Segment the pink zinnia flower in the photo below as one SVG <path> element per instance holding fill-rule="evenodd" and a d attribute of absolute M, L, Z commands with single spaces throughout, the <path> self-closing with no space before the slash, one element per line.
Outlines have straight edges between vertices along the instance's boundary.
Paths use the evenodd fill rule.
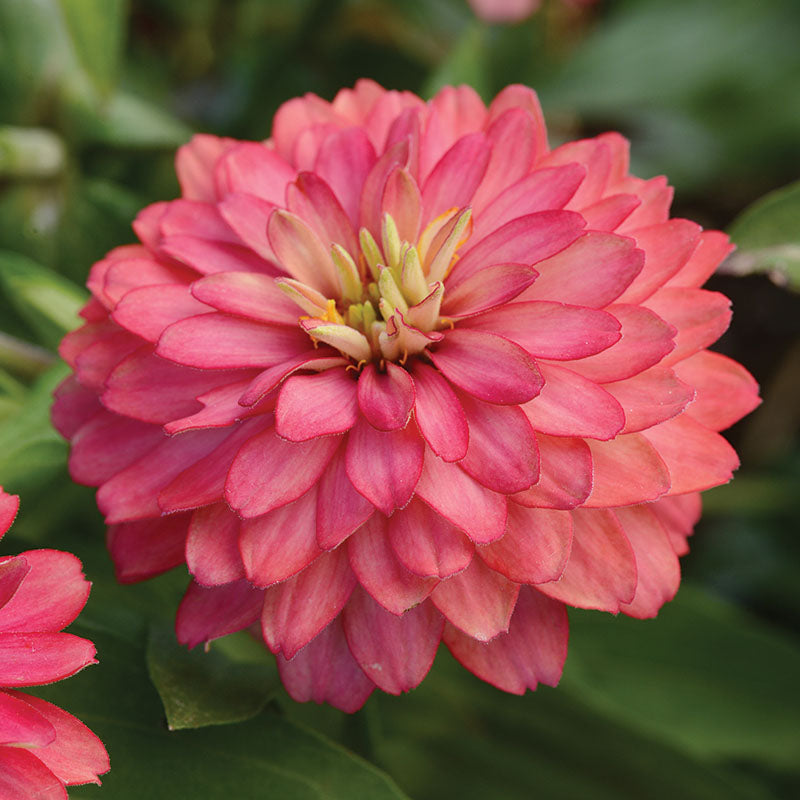
<path fill-rule="evenodd" d="M 739 461 L 719 431 L 757 405 L 757 386 L 741 365 L 705 349 L 726 329 L 731 315 L 726 297 L 699 288 L 731 248 L 725 235 L 668 215 L 672 192 L 662 177 L 644 181 L 629 175 L 627 142 L 614 133 L 550 149 L 535 92 L 521 86 L 507 87 L 487 108 L 471 88 L 445 88 L 429 102 L 363 80 L 328 103 L 311 94 L 285 103 L 276 115 L 271 140 L 251 143 L 198 135 L 176 157 L 183 198 L 144 209 L 133 226 L 143 244 L 119 248 L 92 268 L 85 326 L 66 337 L 61 352 L 76 372 L 58 391 L 54 422 L 73 443 L 70 467 L 74 480 L 96 486 L 120 581 L 138 581 L 185 562 L 193 578 L 177 615 L 178 637 L 190 646 L 258 623 L 291 695 L 356 710 L 376 686 L 395 694 L 416 686 L 428 671 L 441 640 L 475 674 L 510 693 L 558 682 L 567 649 L 567 605 L 649 618 L 676 593 L 679 558 L 700 512 L 699 491 L 728 481 Z"/>
<path fill-rule="evenodd" d="M 72 554 L 51 550 L 35 550 L 13 557 L 0 558 L 0 798 L 67 798 L 66 785 L 100 783 L 98 775 L 109 770 L 109 760 L 101 741 L 76 718 L 51 703 L 18 691 L 20 687 L 47 684 L 67 678 L 95 661 L 95 648 L 90 641 L 61 631 L 77 617 L 88 598 L 90 584 L 83 576 L 80 562 Z M 18 498 L 4 493 L 0 487 L 0 538 L 8 530 L 18 510 Z"/>

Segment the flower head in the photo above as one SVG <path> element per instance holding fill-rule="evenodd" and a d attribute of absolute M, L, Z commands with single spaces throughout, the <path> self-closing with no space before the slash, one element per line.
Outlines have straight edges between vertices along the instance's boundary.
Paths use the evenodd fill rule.
<path fill-rule="evenodd" d="M 758 404 L 756 383 L 740 365 L 706 349 L 729 325 L 728 299 L 699 288 L 731 248 L 725 235 L 668 215 L 672 192 L 662 177 L 647 181 L 629 175 L 627 141 L 612 133 L 549 149 L 541 109 L 531 89 L 509 86 L 488 107 L 467 87 L 443 89 L 429 102 L 363 80 L 328 103 L 313 95 L 291 100 L 276 113 L 271 140 L 251 143 L 198 135 L 176 157 L 183 197 L 144 209 L 134 226 L 142 244 L 118 248 L 92 268 L 84 326 L 65 338 L 61 352 L 76 372 L 58 391 L 53 420 L 73 444 L 70 465 L 75 480 L 99 487 L 98 503 L 109 525 L 109 545 L 121 581 L 141 580 L 186 561 L 193 578 L 177 615 L 178 638 L 192 645 L 258 623 L 291 695 L 356 710 L 376 686 L 394 694 L 422 681 L 441 641 L 474 674 L 511 693 L 558 681 L 567 649 L 566 605 L 648 617 L 673 595 L 679 583 L 678 559 L 699 513 L 699 491 L 727 481 L 739 462 L 718 432 Z"/>
<path fill-rule="evenodd" d="M 109 769 L 108 756 L 100 740 L 76 718 L 51 703 L 18 691 L 22 687 L 46 684 L 67 678 L 95 661 L 95 648 L 90 641 L 60 631 L 77 617 L 89 596 L 90 584 L 82 575 L 80 562 L 71 554 L 52 550 L 35 550 L 13 557 L 0 558 L 0 797 L 40 797 L 67 798 L 66 785 L 100 783 L 98 776 Z M 18 508 L 18 498 L 4 493 L 0 487 L 0 537 L 10 528 Z"/>

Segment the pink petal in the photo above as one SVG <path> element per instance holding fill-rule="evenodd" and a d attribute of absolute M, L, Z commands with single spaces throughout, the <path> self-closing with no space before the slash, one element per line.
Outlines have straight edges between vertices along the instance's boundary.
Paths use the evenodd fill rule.
<path fill-rule="evenodd" d="M 594 484 L 592 492 L 582 505 L 587 508 L 597 508 L 629 505 L 653 500 L 670 490 L 670 474 L 658 451 L 641 434 L 633 433 L 620 436 L 609 442 L 586 440 L 592 454 L 594 470 Z"/>
<path fill-rule="evenodd" d="M 102 408 L 95 392 L 81 385 L 73 374 L 59 384 L 54 393 L 54 403 L 51 409 L 51 416 L 54 427 L 65 439 L 72 439 L 76 432 Z M 7 517 L 0 515 L 0 531 Z M 9 520 L 7 527 L 11 524 Z"/>
<path fill-rule="evenodd" d="M 307 128 L 326 123 L 336 123 L 340 124 L 344 122 L 328 102 L 324 101 L 315 94 L 308 93 L 301 97 L 293 98 L 280 106 L 273 119 L 272 138 L 277 152 L 284 158 L 288 160 L 292 155 L 297 138 Z"/>
<path fill-rule="evenodd" d="M 161 240 L 160 225 L 161 218 L 170 205 L 168 202 L 157 202 L 143 208 L 136 216 L 132 224 L 134 232 L 141 242 L 150 249 L 157 249 Z M 93 273 L 96 266 L 91 269 Z"/>
<path fill-rule="evenodd" d="M 188 526 L 190 515 L 181 513 L 164 517 L 112 525 L 108 530 L 108 548 L 115 565 L 116 579 L 122 583 L 132 583 L 152 577 L 183 563 Z"/>
<path fill-rule="evenodd" d="M 573 195 L 585 176 L 585 170 L 578 164 L 569 164 L 562 166 L 538 169 L 513 182 L 505 182 L 506 189 L 494 198 L 484 210 L 473 204 L 476 213 L 472 235 L 475 241 L 479 241 L 489 234 L 512 220 L 538 212 L 562 209 Z"/>
<path fill-rule="evenodd" d="M 677 557 L 671 545 L 667 534 L 649 505 L 619 509 L 615 511 L 618 520 L 622 526 L 633 549 L 636 560 L 638 581 L 635 595 L 631 604 L 623 604 L 621 610 L 630 616 L 641 619 L 655 617 L 662 605 L 674 597 L 678 589 L 680 581 L 680 569 Z"/>
<path fill-rule="evenodd" d="M 264 591 L 254 588 L 247 580 L 238 580 L 227 584 L 211 587 L 203 587 L 193 581 L 189 585 L 177 611 L 175 627 L 177 639 L 191 649 L 202 642 L 207 642 L 249 627 L 258 619 L 263 602 Z"/>
<path fill-rule="evenodd" d="M 603 308 L 620 296 L 643 268 L 644 253 L 636 248 L 634 240 L 607 233 L 591 231 L 585 233 L 556 255 L 535 264 L 539 275 L 535 284 L 526 291 L 524 299 L 557 301 L 592 308 Z"/>
<path fill-rule="evenodd" d="M 349 648 L 364 672 L 378 687 L 391 694 L 398 694 L 413 689 L 422 681 L 432 665 L 441 638 L 443 619 L 430 603 L 424 603 L 399 616 L 392 614 L 384 609 L 363 590 L 356 588 L 343 613 L 343 626 Z"/>
<path fill-rule="evenodd" d="M 634 194 L 616 194 L 604 198 L 587 207 L 581 209 L 581 213 L 585 220 L 588 229 L 604 231 L 614 231 L 630 216 L 635 209 L 641 205 L 641 199 Z"/>
<path fill-rule="evenodd" d="M 46 718 L 34 710 L 33 706 L 25 701 L 26 695 L 10 690 L 4 691 L 0 689 L 0 746 L 7 745 L 29 748 L 41 748 L 54 740 L 56 736 L 56 731 Z"/>
<path fill-rule="evenodd" d="M 522 263 L 538 267 L 539 262 L 563 250 L 580 236 L 584 223 L 582 216 L 572 212 L 555 210 L 539 212 L 516 218 L 491 233 L 464 252 L 454 267 L 448 279 L 448 289 L 451 289 L 482 269 L 486 264 L 509 263 Z"/>
<path fill-rule="evenodd" d="M 88 485 L 99 485 L 140 458 L 165 439 L 164 433 L 159 427 L 105 411 L 101 411 L 77 431 L 72 440 L 72 447 L 69 458 L 70 475 L 74 481 Z"/>
<path fill-rule="evenodd" d="M 359 376 L 358 383 L 358 407 L 372 426 L 382 431 L 390 431 L 404 428 L 407 424 L 414 406 L 415 396 L 414 382 L 407 371 L 391 362 L 387 362 L 385 366 L 386 372 L 379 372 L 373 363 L 366 365 Z"/>
<path fill-rule="evenodd" d="M 239 540 L 240 520 L 223 502 L 197 509 L 192 515 L 187 537 L 185 551 L 187 568 L 198 584 L 205 586 L 219 586 L 246 577 L 238 545 Z"/>
<path fill-rule="evenodd" d="M 339 244 L 351 253 L 357 253 L 359 248 L 355 232 L 349 218 L 331 189 L 325 181 L 313 172 L 301 172 L 295 182 L 287 186 L 287 208 L 301 218 L 313 228 L 324 245 Z"/>
<path fill-rule="evenodd" d="M 0 609 L 8 603 L 17 591 L 26 575 L 30 572 L 30 567 L 25 558 L 21 556 L 14 557 L 5 557 L 0 562 Z M 0 610 L 0 624 L 2 624 L 3 616 Z"/>
<path fill-rule="evenodd" d="M 535 146 L 534 135 L 534 122 L 529 115 L 521 109 L 509 109 L 492 122 L 485 133 L 491 148 L 491 156 L 483 179 L 472 200 L 473 209 L 478 212 L 509 185 L 528 174 L 533 160 Z"/>
<path fill-rule="evenodd" d="M 526 416 L 519 407 L 490 405 L 463 395 L 461 400 L 469 425 L 469 447 L 465 457 L 458 465 L 482 485 L 491 490 L 505 494 L 512 494 L 528 488 L 539 479 L 538 450 L 534 433 Z"/>
<path fill-rule="evenodd" d="M 617 342 L 621 338 L 619 321 L 611 314 L 601 310 L 546 301 L 530 301 L 512 303 L 460 323 L 459 327 L 492 332 L 518 344 L 535 357 L 559 360 L 578 359 L 601 352 Z"/>
<path fill-rule="evenodd" d="M 317 703 L 327 702 L 346 713 L 352 713 L 360 709 L 375 687 L 374 683 L 365 675 L 352 655 L 345 638 L 340 618 L 337 618 L 289 662 L 280 654 L 277 661 L 281 679 L 289 695 L 298 702 L 307 702 L 312 700 Z"/>
<path fill-rule="evenodd" d="M 63 783 L 30 751 L 12 747 L 0 747 L 0 795 L 9 800 L 28 800 L 32 798 L 42 798 L 42 800 L 68 800 L 68 795 Z"/>
<path fill-rule="evenodd" d="M 0 632 L 0 686 L 11 688 L 46 684 L 61 680 L 74 674 L 91 664 L 97 663 L 95 659 L 95 647 L 90 641 L 67 633 L 21 632 Z"/>
<path fill-rule="evenodd" d="M 559 682 L 567 654 L 568 622 L 565 605 L 550 599 L 530 587 L 522 586 L 507 634 L 501 634 L 488 642 L 480 642 L 464 634 L 452 625 L 445 625 L 443 640 L 455 658 L 466 668 L 483 680 L 504 691 L 522 695 L 527 688 L 535 689 L 539 682 L 552 686 Z"/>
<path fill-rule="evenodd" d="M 159 227 L 162 237 L 187 234 L 212 241 L 228 242 L 241 245 L 241 241 L 225 222 L 220 213 L 215 203 L 183 199 L 176 199 L 166 204 L 162 212 L 159 216 Z"/>
<path fill-rule="evenodd" d="M 395 167 L 387 179 L 381 202 L 382 209 L 392 217 L 395 222 L 401 240 L 416 242 L 420 231 L 421 211 L 422 200 L 420 191 L 415 180 L 407 169 Z"/>
<path fill-rule="evenodd" d="M 667 179 L 661 176 L 645 181 L 629 175 L 618 182 L 617 187 L 621 191 L 634 193 L 642 203 L 620 224 L 618 229 L 620 233 L 627 234 L 643 227 L 647 227 L 667 221 L 674 191 L 667 183 Z"/>
<path fill-rule="evenodd" d="M 624 428 L 625 420 L 623 409 L 614 397 L 594 382 L 571 370 L 555 365 L 540 362 L 539 367 L 544 378 L 544 385 L 538 396 L 521 407 L 534 429 L 554 436 L 586 437 L 607 440 L 617 435 Z"/>
<path fill-rule="evenodd" d="M 76 718 L 60 708 L 37 697 L 17 692 L 10 692 L 16 697 L 30 706 L 39 714 L 45 718 L 55 730 L 55 740 L 35 750 L 36 757 L 54 774 L 62 781 L 69 785 L 93 783 L 100 784 L 99 775 L 108 771 L 110 767 L 109 758 L 101 740 Z"/>
<path fill-rule="evenodd" d="M 292 659 L 328 626 L 346 604 L 356 584 L 346 553 L 341 549 L 321 556 L 298 575 L 265 591 L 261 622 L 262 632 L 267 645 L 273 653 L 281 652 L 285 658 Z"/>
<path fill-rule="evenodd" d="M 288 442 L 278 437 L 272 429 L 253 438 L 242 447 L 232 465 L 227 479 L 225 493 L 228 503 L 245 518 L 258 517 L 297 499 L 307 492 L 319 479 L 339 444 L 338 437 L 325 437 L 299 443 Z"/>
<path fill-rule="evenodd" d="M 187 286 L 173 284 L 138 288 L 127 293 L 116 306 L 111 317 L 124 328 L 148 341 L 156 342 L 164 329 L 179 320 L 206 312 L 210 310 L 206 305 L 193 298 Z"/>
<path fill-rule="evenodd" d="M 320 372 L 339 366 L 347 366 L 350 362 L 334 350 L 323 346 L 312 350 L 307 350 L 258 374 L 251 382 L 239 401 L 240 405 L 248 407 L 254 406 L 273 390 L 278 387 L 287 376 L 302 369 L 307 369 Z"/>
<path fill-rule="evenodd" d="M 117 366 L 106 381 L 105 390 L 101 396 L 102 403 L 108 410 L 146 422 L 163 423 L 196 413 L 202 406 L 195 398 L 219 386 L 231 383 L 253 373 L 224 370 L 209 372 L 176 365 L 155 355 L 149 345 L 136 351 Z"/>
<path fill-rule="evenodd" d="M 180 285 L 187 285 L 198 276 L 195 271 L 185 266 L 157 261 L 148 253 L 146 258 L 140 257 L 129 257 L 112 260 L 104 276 L 102 290 L 103 295 L 112 306 L 118 303 L 129 291 L 147 286 L 175 284 Z"/>
<path fill-rule="evenodd" d="M 520 586 L 489 568 L 481 559 L 474 559 L 465 570 L 439 583 L 431 595 L 431 601 L 448 621 L 472 638 L 485 642 L 508 630 Z"/>
<path fill-rule="evenodd" d="M 560 165 L 575 162 L 585 167 L 586 177 L 568 206 L 578 210 L 597 201 L 603 194 L 608 182 L 612 165 L 611 150 L 607 144 L 598 138 L 568 142 L 552 151 L 539 161 L 539 165 L 548 166 Z"/>
<path fill-rule="evenodd" d="M 685 555 L 689 550 L 686 538 L 693 533 L 694 527 L 702 513 L 701 496 L 698 492 L 688 494 L 661 498 L 649 506 L 660 522 L 667 534 L 674 551 L 678 556 Z"/>
<path fill-rule="evenodd" d="M 739 460 L 734 450 L 723 437 L 695 421 L 685 413 L 649 429 L 643 434 L 655 447 L 668 468 L 671 479 L 670 494 L 682 494 L 704 490 L 728 482 L 739 465 Z"/>
<path fill-rule="evenodd" d="M 136 520 L 159 515 L 162 511 L 157 501 L 159 493 L 190 465 L 206 456 L 220 445 L 230 432 L 225 429 L 211 429 L 188 432 L 172 438 L 167 438 L 140 459 L 116 474 L 100 488 L 97 494 L 98 506 L 106 517 L 106 524 Z"/>
<path fill-rule="evenodd" d="M 354 127 L 342 130 L 330 136 L 323 142 L 316 159 L 314 171 L 328 183 L 354 225 L 359 225 L 359 215 L 360 191 L 376 159 L 374 148 L 361 128 Z"/>
<path fill-rule="evenodd" d="M 526 402 L 537 395 L 543 383 L 540 373 L 530 356 L 516 344 L 499 336 L 479 331 L 457 328 L 446 334 L 444 340 L 429 351 L 432 361 L 448 380 L 471 395 L 487 402 L 501 404 L 517 404 Z"/>
<path fill-rule="evenodd" d="M 280 363 L 308 349 L 308 337 L 298 328 L 291 328 L 268 325 L 219 313 L 208 313 L 182 320 L 168 327 L 161 336 L 156 351 L 159 356 L 183 365 L 208 369 L 225 369 L 251 367 L 266 368 Z"/>
<path fill-rule="evenodd" d="M 416 359 L 411 367 L 415 388 L 415 418 L 420 431 L 428 444 L 437 455 L 446 461 L 457 461 L 464 457 L 467 449 L 469 433 L 465 414 L 452 388 L 439 372 Z"/>
<path fill-rule="evenodd" d="M 193 283 L 191 287 L 192 295 L 199 301 L 220 311 L 275 325 L 286 325 L 295 327 L 300 316 L 298 307 L 280 290 L 271 276 L 247 272 L 225 272 L 207 276 Z"/>
<path fill-rule="evenodd" d="M 603 388 L 613 396 L 621 405 L 625 414 L 625 426 L 621 432 L 628 433 L 643 430 L 678 415 L 693 399 L 695 393 L 690 381 L 685 383 L 678 380 L 672 369 L 656 366 L 622 381 L 604 384 Z"/>
<path fill-rule="evenodd" d="M 27 562 L 29 570 L 21 584 L 14 594 L 0 609 L 0 632 L 24 631 L 29 632 L 58 632 L 71 623 L 83 608 L 88 598 L 91 584 L 84 578 L 80 561 L 70 553 L 46 549 L 22 552 L 23 563 Z"/>
<path fill-rule="evenodd" d="M 511 301 L 535 281 L 538 273 L 534 269 L 522 264 L 496 264 L 487 267 L 463 281 L 454 289 L 445 293 L 442 313 L 455 318 L 468 317 L 488 311 Z"/>
<path fill-rule="evenodd" d="M 188 235 L 172 235 L 163 241 L 160 248 L 161 252 L 204 275 L 214 274 L 226 271 L 246 271 L 250 272 L 276 274 L 276 270 L 266 261 L 247 247 L 241 245 L 207 240 Z"/>
<path fill-rule="evenodd" d="M 318 484 L 317 517 L 317 542 L 321 548 L 328 550 L 336 547 L 362 525 L 374 512 L 374 506 L 364 497 L 356 491 L 346 474 L 345 453 L 344 443 L 330 461 Z"/>
<path fill-rule="evenodd" d="M 675 347 L 664 360 L 665 365 L 674 364 L 692 355 L 716 341 L 728 327 L 731 317 L 730 300 L 722 294 L 699 289 L 677 289 L 661 289 L 647 301 L 647 307 L 676 328 Z"/>
<path fill-rule="evenodd" d="M 640 306 L 624 305 L 613 305 L 606 309 L 617 318 L 622 326 L 622 337 L 616 344 L 596 355 L 573 361 L 569 366 L 591 380 L 602 382 L 618 381 L 636 374 L 660 362 L 674 347 L 675 328 L 648 309 Z"/>
<path fill-rule="evenodd" d="M 332 298 L 337 297 L 339 293 L 339 286 L 334 265 L 329 254 L 329 243 L 323 243 L 310 227 L 300 218 L 294 214 L 278 209 L 271 214 L 267 229 L 270 244 L 281 265 L 290 276 Z"/>
<path fill-rule="evenodd" d="M 734 246 L 730 241 L 728 236 L 720 231 L 703 231 L 700 236 L 700 241 L 696 249 L 681 269 L 664 284 L 666 287 L 673 288 L 683 287 L 688 288 L 698 288 L 712 275 L 723 259 L 733 251 Z"/>
<path fill-rule="evenodd" d="M 473 542 L 480 544 L 488 543 L 502 536 L 506 525 L 506 500 L 504 496 L 485 488 L 475 481 L 456 465 L 442 461 L 430 451 L 426 450 L 423 469 L 416 489 L 417 495 L 442 516 L 454 525 L 464 531 Z"/>
<path fill-rule="evenodd" d="M 99 392 L 117 365 L 138 349 L 142 343 L 141 339 L 121 329 L 105 338 L 101 338 L 84 350 L 77 358 L 74 365 L 77 378 L 85 386 Z"/>
<path fill-rule="evenodd" d="M 633 600 L 637 583 L 636 562 L 632 547 L 613 512 L 606 510 L 579 510 L 572 511 L 573 525 L 573 540 L 571 554 L 565 571 L 559 580 L 536 586 L 542 593 L 575 607 L 602 610 L 617 614 L 622 605 Z"/>
<path fill-rule="evenodd" d="M 386 517 L 376 514 L 348 539 L 348 553 L 352 569 L 362 587 L 379 603 L 388 611 L 396 615 L 401 615 L 409 609 L 419 604 L 430 594 L 437 582 L 435 578 L 423 578 L 409 571 L 396 558 L 391 548 L 388 538 L 388 529 Z"/>
<path fill-rule="evenodd" d="M 260 143 L 252 142 L 239 142 L 226 153 L 216 166 L 215 177 L 220 197 L 235 192 L 246 192 L 278 205 L 283 202 L 286 185 L 295 178 L 296 171 L 276 152 Z"/>
<path fill-rule="evenodd" d="M 226 430 L 227 436 L 211 453 L 199 459 L 176 476 L 158 495 L 158 504 L 163 512 L 168 513 L 193 509 L 222 501 L 226 479 L 232 463 L 238 452 L 244 444 L 271 424 L 270 417 L 260 417 Z"/>
<path fill-rule="evenodd" d="M 674 369 L 677 376 L 697 390 L 696 398 L 687 409 L 687 413 L 696 421 L 713 430 L 721 430 L 727 428 L 759 405 L 758 384 L 746 369 L 736 362 L 719 353 L 703 350 L 675 365 Z"/>
<path fill-rule="evenodd" d="M 644 268 L 618 300 L 624 303 L 638 303 L 643 301 L 683 267 L 696 248 L 700 239 L 701 227 L 695 223 L 681 219 L 673 219 L 666 222 L 636 230 L 634 234 L 637 246 L 646 252 Z"/>
<path fill-rule="evenodd" d="M 488 122 L 492 122 L 497 119 L 507 110 L 511 108 L 521 108 L 529 114 L 534 122 L 532 137 L 535 143 L 534 160 L 536 160 L 548 150 L 546 130 L 543 113 L 536 92 L 529 88 L 520 84 L 513 84 L 504 88 L 492 101 L 488 110 Z"/>
<path fill-rule="evenodd" d="M 274 510 L 263 516 L 243 521 L 240 528 L 239 547 L 247 578 L 253 584 L 259 587 L 266 587 L 295 575 L 322 553 L 316 542 L 316 516 L 317 492 L 313 486 L 307 493 L 297 500 Z"/>
<path fill-rule="evenodd" d="M 409 154 L 409 146 L 407 141 L 400 141 L 388 148 L 374 164 L 363 181 L 359 205 L 359 221 L 362 227 L 366 227 L 373 236 L 380 240 L 383 208 L 382 202 L 387 182 L 397 167 L 403 168 L 407 166 Z"/>
<path fill-rule="evenodd" d="M 355 489 L 388 517 L 395 509 L 405 506 L 413 494 L 422 470 L 424 443 L 417 432 L 409 425 L 405 429 L 388 432 L 378 431 L 362 418 L 356 424 L 349 434 L 346 453 L 346 467 L 347 475 Z"/>
<path fill-rule="evenodd" d="M 507 530 L 502 538 L 485 546 L 477 548 L 477 552 L 491 569 L 518 583 L 537 584 L 557 580 L 565 569 L 570 553 L 572 537 L 572 523 L 570 513 L 566 511 L 526 508 L 511 501 L 508 510 Z"/>
<path fill-rule="evenodd" d="M 276 409 L 276 433 L 283 438 L 296 442 L 301 442 L 327 435 L 343 433 L 352 428 L 358 418 L 357 383 L 345 369 L 335 368 L 311 375 L 294 375 L 285 380 L 281 388 Z"/>
<path fill-rule="evenodd" d="M 514 501 L 528 507 L 539 508 L 571 509 L 581 504 L 588 496 L 592 488 L 592 462 L 590 450 L 583 439 L 555 437 L 537 433 L 540 462 L 540 478 L 537 484 L 526 490 L 513 496 Z"/>
<path fill-rule="evenodd" d="M 269 243 L 267 235 L 267 224 L 272 211 L 276 208 L 276 204 L 263 199 L 252 194 L 241 192 L 235 192 L 227 195 L 218 207 L 220 213 L 229 227 L 233 230 L 242 242 L 261 258 L 273 265 L 277 258 Z M 248 274 L 258 274 L 252 272 Z"/>
<path fill-rule="evenodd" d="M 470 133 L 457 141 L 441 158 L 425 181 L 422 187 L 423 219 L 429 221 L 451 208 L 462 208 L 468 205 L 485 174 L 491 154 L 491 146 L 484 133 Z"/>
<path fill-rule="evenodd" d="M 389 519 L 388 538 L 395 555 L 405 567 L 420 576 L 446 578 L 466 568 L 472 559 L 475 547 L 462 532 L 415 497 L 404 509 L 398 511 Z"/>
<path fill-rule="evenodd" d="M 213 389 L 197 397 L 197 401 L 203 404 L 203 409 L 196 413 L 166 423 L 163 427 L 164 432 L 170 435 L 191 430 L 221 427 L 226 427 L 232 425 L 246 416 L 250 410 L 242 407 L 239 403 L 240 396 L 252 384 L 248 378 L 240 381 Z"/>
<path fill-rule="evenodd" d="M 234 145 L 234 140 L 216 137 L 208 134 L 196 134 L 189 143 L 180 147 L 177 152 L 175 166 L 184 198 L 208 202 L 214 202 L 217 198 L 213 177 L 213 168 L 222 155 Z"/>

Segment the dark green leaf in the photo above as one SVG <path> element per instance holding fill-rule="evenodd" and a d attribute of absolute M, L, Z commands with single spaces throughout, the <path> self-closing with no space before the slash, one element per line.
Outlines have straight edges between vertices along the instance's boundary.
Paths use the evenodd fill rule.
<path fill-rule="evenodd" d="M 150 630 L 147 649 L 147 663 L 150 676 L 161 698 L 170 730 L 204 727 L 242 721 L 256 716 L 265 706 L 270 691 L 278 684 L 273 659 L 246 634 L 239 635 L 253 644 L 256 659 L 239 662 L 229 655 L 231 645 L 212 644 L 207 653 L 200 647 L 191 651 L 177 643 L 172 626 L 153 625 Z"/>
<path fill-rule="evenodd" d="M 579 694 L 602 712 L 699 757 L 759 760 L 773 767 L 796 767 L 800 760 L 800 739 L 796 736 L 800 705 L 796 685 L 800 667 L 800 649 L 791 641 L 733 607 L 685 584 L 674 601 L 663 609 L 657 619 L 646 622 L 588 612 L 576 612 L 572 618 L 570 653 L 562 686 Z"/>

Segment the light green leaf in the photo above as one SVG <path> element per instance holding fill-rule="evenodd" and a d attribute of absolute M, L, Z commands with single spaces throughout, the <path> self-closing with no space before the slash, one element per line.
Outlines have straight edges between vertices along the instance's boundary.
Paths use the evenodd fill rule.
<path fill-rule="evenodd" d="M 57 364 L 45 373 L 33 386 L 19 410 L 5 418 L 0 426 L 0 484 L 16 492 L 31 485 L 39 485 L 64 466 L 66 458 L 67 445 L 49 423 L 53 389 L 69 372 L 64 364 Z"/>
<path fill-rule="evenodd" d="M 471 85 L 479 94 L 488 95 L 488 76 L 486 52 L 486 43 L 487 29 L 475 20 L 466 25 L 457 42 L 426 82 L 423 92 L 424 97 L 432 96 L 444 86 L 466 84 Z"/>
<path fill-rule="evenodd" d="M 664 608 L 655 620 L 641 621 L 589 612 L 577 612 L 572 615 L 570 651 L 562 687 L 582 697 L 601 712 L 697 756 L 710 759 L 731 758 L 761 762 L 773 767 L 796 767 L 800 760 L 800 740 L 797 736 L 800 702 L 796 687 L 800 666 L 800 649 L 794 643 L 730 605 L 684 583 L 676 599 Z"/>
<path fill-rule="evenodd" d="M 37 333 L 42 343 L 55 348 L 65 333 L 77 327 L 81 321 L 77 313 L 88 297 L 86 292 L 62 276 L 24 256 L 13 252 L 0 250 L 0 286 L 17 311 Z"/>
<path fill-rule="evenodd" d="M 269 694 L 278 683 L 273 659 L 269 657 L 265 649 L 254 644 L 256 658 L 241 662 L 229 656 L 231 644 L 222 647 L 217 643 L 212 643 L 207 653 L 200 647 L 191 651 L 177 642 L 172 626 L 154 625 L 150 631 L 147 648 L 147 663 L 150 676 L 161 698 L 170 730 L 194 728 L 238 722 L 254 717 L 264 708 Z M 239 634 L 248 641 L 253 642 L 247 634 Z"/>
<path fill-rule="evenodd" d="M 735 274 L 748 274 L 754 272 L 766 272 L 775 282 L 800 291 L 800 180 L 766 195 L 747 208 L 730 226 L 729 233 L 740 249 L 726 262 L 726 270 Z"/>
<path fill-rule="evenodd" d="M 91 79 L 101 97 L 109 95 L 116 84 L 123 41 L 123 37 L 127 14 L 127 0 L 59 0 L 61 8 L 77 57 Z"/>

